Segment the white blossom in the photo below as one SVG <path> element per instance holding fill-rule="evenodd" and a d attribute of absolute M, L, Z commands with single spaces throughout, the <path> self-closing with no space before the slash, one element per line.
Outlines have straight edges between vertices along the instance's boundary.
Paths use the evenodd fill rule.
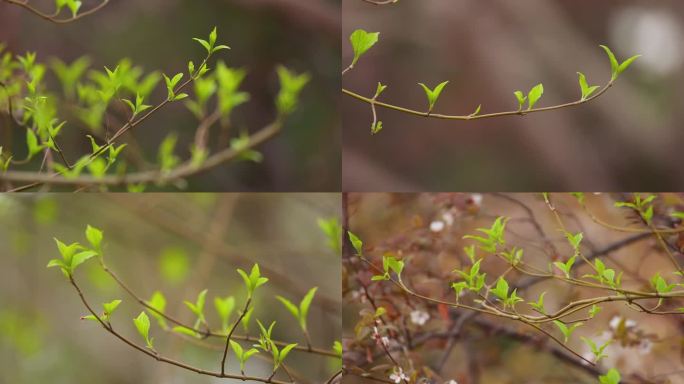
<path fill-rule="evenodd" d="M 412 323 L 422 326 L 430 319 L 430 315 L 426 312 L 421 310 L 413 310 L 410 314 Z"/>
<path fill-rule="evenodd" d="M 440 232 L 445 228 L 445 224 L 443 221 L 439 220 L 434 220 L 436 221 L 431 222 L 430 226 L 430 230 L 435 233 Z"/>
<path fill-rule="evenodd" d="M 398 384 L 399 383 L 403 380 L 407 381 L 408 382 L 410 380 L 408 376 L 404 373 L 402 368 L 401 367 L 397 368 L 399 369 L 395 368 L 394 371 L 389 377 L 393 382 Z"/>

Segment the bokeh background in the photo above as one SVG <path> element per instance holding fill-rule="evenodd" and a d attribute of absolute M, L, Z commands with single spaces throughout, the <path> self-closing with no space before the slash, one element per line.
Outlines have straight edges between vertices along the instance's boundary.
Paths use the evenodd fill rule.
<path fill-rule="evenodd" d="M 344 87 L 371 97 L 378 81 L 389 86 L 380 100 L 416 109 L 426 108 L 425 95 L 416 83 L 423 82 L 431 86 L 450 79 L 434 111 L 467 115 L 482 103 L 482 113 L 515 109 L 514 89 L 527 90 L 541 81 L 546 89 L 540 107 L 580 99 L 576 71 L 583 72 L 592 84 L 604 84 L 610 77 L 609 62 L 599 44 L 609 45 L 620 60 L 639 53 L 643 55 L 605 95 L 588 105 L 547 113 L 469 122 L 451 122 L 420 118 L 379 108 L 379 116 L 386 128 L 376 136 L 370 136 L 371 112 L 369 105 L 343 96 L 343 185 L 346 190 L 371 191 L 478 190 L 501 191 L 558 190 L 668 190 L 684 187 L 684 173 L 679 162 L 684 133 L 681 128 L 683 68 L 684 2 L 671 0 L 652 2 L 629 0 L 579 1 L 575 0 L 441 0 L 401 1 L 391 6 L 374 6 L 359 0 L 343 1 L 343 65 L 348 65 L 352 57 L 348 35 L 357 28 L 380 32 L 380 40 L 343 79 Z"/>
<path fill-rule="evenodd" d="M 396 351 L 393 356 L 408 370 L 407 354 L 416 367 L 427 367 L 437 373 L 435 383 L 446 383 L 452 378 L 460 384 L 595 384 L 599 373 L 614 367 L 620 370 L 624 383 L 684 383 L 681 341 L 684 327 L 681 315 L 661 316 L 639 313 L 619 303 L 606 303 L 595 318 L 576 330 L 567 345 L 583 356 L 592 358 L 591 350 L 579 339 L 581 335 L 601 344 L 615 335 L 615 341 L 604 350 L 607 355 L 595 368 L 584 364 L 532 329 L 520 324 L 491 316 L 473 316 L 470 311 L 442 309 L 418 300 L 410 300 L 393 290 L 391 284 L 370 283 L 371 272 L 356 274 L 351 251 L 345 252 L 343 274 L 343 337 L 345 366 L 351 369 L 355 365 L 368 369 L 388 362 L 369 335 L 357 341 L 357 332 L 362 335 L 364 308 L 371 308 L 360 287 L 359 280 L 370 286 L 376 305 L 385 306 L 391 324 L 407 328 L 412 344 L 407 351 Z M 452 270 L 471 265 L 462 248 L 476 242 L 462 239 L 464 235 L 479 234 L 475 228 L 489 228 L 497 216 L 509 217 L 505 236 L 507 247 L 524 248 L 524 261 L 544 270 L 546 265 L 555 260 L 564 260 L 573 252 L 540 194 L 400 193 L 355 193 L 348 196 L 347 215 L 350 229 L 363 240 L 365 256 L 381 267 L 384 253 L 396 254 L 406 262 L 402 280 L 417 293 L 452 302 L 455 294 L 448 284 L 457 280 Z M 600 255 L 606 266 L 624 272 L 622 279 L 625 288 L 649 290 L 649 279 L 658 272 L 669 281 L 678 282 L 673 265 L 652 234 L 618 231 L 596 224 L 570 194 L 550 194 L 570 233 L 583 232 L 582 251 L 586 256 Z M 505 278 L 525 301 L 533 301 L 545 290 L 545 307 L 551 312 L 572 300 L 603 295 L 601 291 L 580 289 L 548 280 L 538 280 L 516 273 L 508 273 Z M 639 227 L 637 218 L 627 209 L 613 207 L 614 201 L 630 201 L 632 194 L 586 194 L 587 209 L 607 223 L 622 227 Z M 659 194 L 655 203 L 654 221 L 663 227 L 673 225 L 670 212 L 684 210 L 684 197 L 680 194 Z M 487 273 L 488 282 L 505 271 L 508 266 L 496 258 L 484 257 L 481 269 Z M 682 263 L 682 234 L 665 236 L 673 247 L 674 257 Z M 414 310 L 431 315 L 423 326 L 413 323 L 408 313 Z M 424 338 L 453 330 L 460 322 L 462 327 L 456 338 Z M 375 382 L 348 374 L 344 384 L 368 383 Z M 619 331 L 620 319 L 634 324 L 630 331 Z M 579 263 L 573 269 L 577 275 L 593 272 Z M 386 379 L 385 370 L 380 369 L 372 376 Z M 561 335 L 552 324 L 545 328 L 555 335 Z M 529 307 L 521 303 L 517 310 L 528 314 Z M 680 300 L 671 305 L 672 310 L 683 304 Z M 377 356 L 373 362 L 367 361 L 367 356 Z"/>
<path fill-rule="evenodd" d="M 38 51 L 38 60 L 43 62 L 54 56 L 68 63 L 83 55 L 90 56 L 94 68 L 113 67 L 121 58 L 128 57 L 147 72 L 155 70 L 171 73 L 186 71 L 188 59 L 197 62 L 203 50 L 191 37 L 205 38 L 213 26 L 218 26 L 220 42 L 230 45 L 232 50 L 218 56 L 231 67 L 245 67 L 249 71 L 242 88 L 251 94 L 251 101 L 235 109 L 233 131 L 247 130 L 253 132 L 270 123 L 275 115 L 274 98 L 279 88 L 275 67 L 282 64 L 299 73 L 308 71 L 313 78 L 302 93 L 299 110 L 288 119 L 284 131 L 274 139 L 258 148 L 266 155 L 263 164 L 241 163 L 224 164 L 206 175 L 191 178 L 187 189 L 193 191 L 339 191 L 341 162 L 340 158 L 341 146 L 339 107 L 340 6 L 338 0 L 215 0 L 207 1 L 185 0 L 120 0 L 112 2 L 98 13 L 73 23 L 58 25 L 45 21 L 18 7 L 0 2 L 0 42 L 7 44 L 7 50 L 22 55 L 28 51 Z M 134 135 L 148 160 L 156 160 L 157 146 L 170 130 L 176 130 L 180 136 L 177 148 L 183 148 L 183 159 L 188 157 L 186 149 L 192 141 L 196 120 L 182 103 L 177 103 L 136 129 Z M 75 141 L 63 145 L 66 152 L 87 153 L 91 148 L 82 131 L 72 136 Z M 37 8 L 50 11 L 54 8 L 54 0 L 30 0 Z M 151 97 L 158 101 L 167 95 L 162 82 Z M 84 0 L 83 10 L 99 1 Z M 21 135 L 15 135 L 15 145 L 24 145 Z M 9 137 L 0 130 L 0 143 Z M 52 73 L 47 76 L 60 89 Z M 70 129 L 83 129 L 77 124 L 71 124 Z"/>
<path fill-rule="evenodd" d="M 257 335 L 256 320 L 277 321 L 274 338 L 303 344 L 304 340 L 296 321 L 273 296 L 279 294 L 298 302 L 310 287 L 319 286 L 309 314 L 309 325 L 314 346 L 330 350 L 334 341 L 340 339 L 340 255 L 328 247 L 326 237 L 318 228 L 317 219 L 339 218 L 340 202 L 338 194 L 222 194 L 147 194 L 143 195 L 97 194 L 75 197 L 66 194 L 0 196 L 0 262 L 0 362 L 0 383 L 204 383 L 235 382 L 201 376 L 154 360 L 130 348 L 92 322 L 78 320 L 86 312 L 73 289 L 57 269 L 46 267 L 48 260 L 59 256 L 52 238 L 86 243 L 83 232 L 87 223 L 104 230 L 107 263 L 137 294 L 148 299 L 155 290 L 161 290 L 167 298 L 167 313 L 189 324 L 195 318 L 181 301 L 194 301 L 199 291 L 209 288 L 205 310 L 208 320 L 215 329 L 219 321 L 214 309 L 213 297 L 235 295 L 237 306 L 244 302 L 244 285 L 235 268 L 249 268 L 258 261 L 262 274 L 271 280 L 258 291 L 250 333 Z M 140 340 L 131 320 L 142 311 L 92 260 L 79 267 L 75 274 L 88 300 L 99 309 L 102 302 L 120 298 L 123 302 L 113 317 L 113 325 L 133 340 Z M 216 371 L 222 351 L 207 350 L 163 332 L 151 317 L 153 338 L 161 354 Z M 293 352 L 288 358 L 290 367 L 302 375 L 304 383 L 321 383 L 340 367 L 339 359 Z M 268 377 L 271 362 L 253 357 L 248 364 L 247 373 Z M 234 356 L 229 354 L 229 371 L 239 371 Z"/>

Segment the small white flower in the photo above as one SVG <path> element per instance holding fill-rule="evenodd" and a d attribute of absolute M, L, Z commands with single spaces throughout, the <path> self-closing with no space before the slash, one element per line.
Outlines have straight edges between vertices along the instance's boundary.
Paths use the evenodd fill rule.
<path fill-rule="evenodd" d="M 410 380 L 408 376 L 404 373 L 402 368 L 401 367 L 397 368 L 399 369 L 395 368 L 394 371 L 389 377 L 393 382 L 398 384 L 399 383 L 403 380 L 407 381 L 408 382 Z"/>
<path fill-rule="evenodd" d="M 419 310 L 414 310 L 410 313 L 411 319 L 411 320 L 414 324 L 422 326 L 430 319 L 430 315 L 427 312 Z"/>
<path fill-rule="evenodd" d="M 445 228 L 445 224 L 444 222 L 439 220 L 434 220 L 436 221 L 431 222 L 430 226 L 430 230 L 435 233 L 440 232 Z"/>
<path fill-rule="evenodd" d="M 444 383 L 445 384 L 457 384 L 459 383 L 455 380 L 452 379 L 450 380 L 449 381 Z"/>
<path fill-rule="evenodd" d="M 474 205 L 479 207 L 481 205 L 483 198 L 482 194 L 476 193 L 474 194 L 472 194 L 470 198 Z"/>
<path fill-rule="evenodd" d="M 619 316 L 615 316 L 610 320 L 609 325 L 609 327 L 614 330 L 617 329 L 617 328 L 622 320 L 623 319 Z"/>

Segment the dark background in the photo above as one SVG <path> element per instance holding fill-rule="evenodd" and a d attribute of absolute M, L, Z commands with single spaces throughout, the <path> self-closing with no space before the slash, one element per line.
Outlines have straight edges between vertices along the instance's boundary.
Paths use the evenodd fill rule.
<path fill-rule="evenodd" d="M 279 88 L 275 68 L 280 63 L 299 73 L 308 71 L 313 78 L 302 93 L 299 109 L 287 121 L 283 132 L 266 144 L 259 147 L 266 157 L 263 164 L 235 163 L 221 166 L 206 175 L 190 178 L 188 189 L 200 191 L 330 191 L 339 190 L 340 181 L 339 86 L 339 2 L 335 0 L 149 0 L 143 1 L 119 0 L 112 2 L 99 12 L 73 23 L 58 25 L 45 21 L 18 7 L 0 2 L 0 42 L 6 43 L 10 52 L 23 55 L 27 51 L 38 51 L 38 61 L 45 62 L 51 57 L 57 57 L 69 63 L 77 57 L 88 55 L 92 60 L 92 68 L 112 67 L 122 58 L 127 57 L 147 71 L 160 70 L 166 73 L 185 72 L 188 60 L 201 60 L 202 49 L 191 37 L 205 38 L 213 26 L 218 26 L 219 42 L 231 45 L 232 51 L 224 51 L 218 56 L 232 67 L 246 67 L 249 71 L 242 88 L 251 94 L 251 101 L 235 109 L 233 133 L 245 128 L 253 132 L 272 121 L 275 113 L 274 98 Z M 149 160 L 156 159 L 158 142 L 171 130 L 178 131 L 180 138 L 177 148 L 184 150 L 182 158 L 188 158 L 186 150 L 196 127 L 196 120 L 182 103 L 176 103 L 133 131 Z M 75 141 L 63 145 L 65 150 L 81 154 L 91 149 L 81 130 L 73 135 Z M 54 1 L 31 0 L 31 4 L 49 13 L 54 9 Z M 166 96 L 162 80 L 151 100 L 159 100 Z M 87 0 L 81 9 L 85 10 L 98 1 Z M 80 126 L 75 122 L 66 128 L 78 131 Z M 23 135 L 14 145 L 24 147 Z M 48 78 L 56 84 L 56 79 L 49 73 Z"/>
<path fill-rule="evenodd" d="M 357 28 L 381 33 L 380 40 L 343 79 L 346 88 L 371 97 L 379 80 L 388 86 L 380 100 L 420 110 L 426 108 L 425 96 L 416 83 L 423 82 L 432 87 L 443 80 L 450 80 L 435 108 L 436 113 L 469 114 L 481 103 L 483 113 L 516 109 L 515 89 L 526 91 L 541 81 L 546 91 L 538 106 L 547 106 L 580 99 L 576 71 L 584 72 L 591 84 L 603 84 L 610 78 L 610 63 L 598 44 L 607 44 L 621 61 L 635 54 L 643 54 L 605 95 L 588 104 L 570 109 L 524 116 L 465 122 L 426 119 L 384 109 L 377 109 L 385 127 L 377 136 L 370 136 L 371 106 L 343 95 L 344 137 L 343 185 L 345 190 L 372 191 L 473 190 L 508 191 L 553 190 L 664 190 L 684 187 L 684 172 L 681 167 L 682 119 L 683 2 L 679 1 L 571 0 L 441 0 L 401 1 L 391 6 L 374 6 L 358 0 L 343 1 L 343 66 L 350 64 L 352 56 L 348 35 Z"/>

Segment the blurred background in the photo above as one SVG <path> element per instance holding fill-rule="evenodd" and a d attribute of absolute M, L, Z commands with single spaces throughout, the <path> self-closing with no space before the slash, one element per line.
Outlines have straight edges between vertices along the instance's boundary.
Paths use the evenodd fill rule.
<path fill-rule="evenodd" d="M 355 69 L 344 76 L 344 87 L 371 97 L 378 81 L 389 86 L 380 100 L 419 110 L 426 109 L 425 95 L 416 83 L 423 82 L 432 87 L 444 80 L 450 80 L 435 108 L 435 112 L 468 115 L 481 103 L 483 113 L 517 109 L 513 91 L 519 89 L 525 92 L 541 81 L 546 91 L 538 106 L 547 106 L 580 99 L 576 71 L 583 72 L 591 84 L 605 84 L 610 78 L 610 64 L 599 44 L 607 44 L 621 61 L 635 54 L 644 55 L 620 77 L 614 87 L 598 99 L 586 105 L 548 113 L 466 122 L 452 122 L 421 118 L 378 108 L 385 129 L 376 136 L 370 136 L 371 112 L 369 105 L 343 96 L 344 140 L 343 186 L 347 190 L 364 191 L 485 190 L 508 191 L 552 190 L 628 190 L 633 189 L 670 190 L 684 187 L 684 171 L 678 166 L 684 133 L 681 128 L 684 46 L 684 2 L 671 0 L 648 2 L 629 0 L 579 1 L 573 0 L 458 0 L 401 1 L 393 6 L 373 6 L 360 0 L 343 1 L 343 65 L 349 65 L 352 55 L 348 37 L 357 28 L 380 33 L 380 42 L 362 57 Z"/>
<path fill-rule="evenodd" d="M 130 348 L 92 322 L 78 320 L 86 311 L 74 290 L 56 268 L 45 268 L 48 260 L 59 257 L 52 237 L 65 241 L 86 243 L 84 229 L 88 223 L 103 230 L 107 264 L 138 294 L 147 300 L 155 290 L 161 290 L 167 299 L 167 313 L 189 324 L 195 317 L 181 301 L 193 301 L 203 288 L 209 289 L 205 310 L 209 322 L 215 330 L 219 323 L 214 307 L 214 296 L 235 296 L 237 306 L 243 305 L 244 285 L 236 270 L 259 263 L 262 274 L 271 280 L 256 293 L 256 307 L 248 333 L 258 335 L 255 318 L 265 322 L 276 321 L 274 338 L 304 345 L 305 341 L 297 322 L 273 296 L 278 294 L 298 303 L 310 287 L 319 286 L 311 308 L 308 322 L 314 347 L 331 350 L 334 341 L 340 339 L 340 272 L 339 253 L 328 247 L 326 237 L 318 227 L 317 220 L 339 218 L 340 199 L 334 194 L 147 194 L 143 195 L 91 194 L 77 198 L 66 194 L 0 196 L 0 222 L 5 230 L 0 232 L 0 359 L 0 383 L 204 383 L 235 382 L 198 375 L 154 360 Z M 142 309 L 104 273 L 94 259 L 80 266 L 75 275 L 88 300 L 99 310 L 100 304 L 118 298 L 124 300 L 111 321 L 119 331 L 136 341 L 141 340 L 131 321 Z M 151 333 L 159 353 L 206 369 L 217 370 L 222 351 L 209 350 L 163 332 L 152 317 Z M 340 367 L 339 359 L 293 351 L 287 359 L 291 369 L 303 376 L 302 383 L 321 383 Z M 272 362 L 254 357 L 248 362 L 247 373 L 268 377 Z M 230 372 L 240 372 L 231 351 L 227 367 Z M 206 341 L 216 344 L 220 342 L 213 338 Z"/>
<path fill-rule="evenodd" d="M 597 316 L 576 330 L 566 345 L 587 359 L 594 357 L 579 336 L 591 339 L 599 345 L 614 340 L 605 350 L 607 356 L 595 367 L 590 366 L 527 326 L 498 317 L 475 315 L 470 311 L 449 309 L 406 297 L 389 284 L 371 282 L 372 271 L 345 252 L 343 274 L 343 337 L 345 366 L 354 373 L 354 367 L 384 367 L 373 372 L 373 377 L 386 379 L 391 366 L 371 337 L 367 316 L 371 307 L 362 290 L 362 284 L 367 285 L 375 304 L 386 309 L 389 328 L 398 327 L 402 342 L 393 354 L 405 370 L 413 367 L 437 383 L 446 383 L 452 379 L 462 384 L 595 384 L 599 373 L 614 367 L 620 370 L 624 383 L 651 384 L 684 383 L 681 339 L 684 328 L 681 315 L 659 316 L 637 312 L 620 303 L 605 303 Z M 471 264 L 462 248 L 476 242 L 462 239 L 464 235 L 479 234 L 475 228 L 490 227 L 497 216 L 509 217 L 505 234 L 507 247 L 523 248 L 525 262 L 543 270 L 553 261 L 566 259 L 573 251 L 540 194 L 398 193 L 349 193 L 347 214 L 350 229 L 364 241 L 364 254 L 378 266 L 382 265 L 382 255 L 390 253 L 406 261 L 401 279 L 418 294 L 452 302 L 455 294 L 448 284 L 458 280 L 452 270 L 465 268 Z M 588 257 L 598 256 L 608 267 L 624 272 L 622 279 L 625 289 L 651 290 L 648 280 L 657 273 L 672 282 L 680 282 L 670 261 L 652 234 L 616 231 L 594 223 L 571 194 L 550 194 L 570 233 L 583 232 L 582 253 Z M 551 312 L 571 301 L 605 294 L 594 289 L 578 288 L 547 279 L 538 279 L 514 272 L 505 275 L 510 284 L 526 302 L 535 300 L 545 291 L 545 308 Z M 621 227 L 640 228 L 637 217 L 627 209 L 613 207 L 614 201 L 630 201 L 631 194 L 585 195 L 588 210 L 605 222 Z M 654 204 L 654 222 L 663 227 L 677 226 L 681 221 L 671 219 L 671 212 L 684 210 L 684 197 L 680 194 L 659 194 Z M 497 258 L 484 257 L 481 270 L 487 273 L 488 283 L 505 271 L 508 265 Z M 681 264 L 683 234 L 665 235 L 675 257 Z M 376 382 L 349 375 L 344 379 L 346 384 Z M 573 269 L 578 276 L 592 271 L 578 261 Z M 414 312 L 428 316 L 422 325 L 415 320 Z M 516 310 L 529 315 L 530 307 L 521 303 Z M 544 327 L 554 335 L 561 335 L 552 323 Z M 683 301 L 678 300 L 659 309 L 680 307 Z M 390 347 L 397 346 L 396 339 L 390 338 Z"/>
<path fill-rule="evenodd" d="M 237 108 L 233 116 L 234 130 L 254 132 L 272 121 L 275 115 L 274 99 L 279 88 L 275 68 L 281 63 L 297 73 L 310 72 L 312 79 L 301 95 L 299 108 L 287 121 L 283 131 L 274 139 L 257 148 L 265 154 L 263 164 L 242 162 L 223 165 L 204 175 L 190 178 L 188 190 L 205 191 L 337 191 L 340 185 L 340 123 L 338 103 L 340 61 L 339 22 L 340 6 L 337 0 L 216 0 L 206 1 L 184 0 L 113 1 L 98 13 L 73 23 L 58 25 L 45 21 L 19 7 L 0 2 L 0 42 L 7 44 L 7 51 L 23 55 L 28 51 L 38 52 L 38 61 L 46 62 L 53 57 L 68 63 L 84 55 L 91 57 L 92 68 L 114 67 L 121 58 L 129 58 L 147 72 L 159 70 L 165 73 L 176 73 L 186 71 L 188 61 L 201 59 L 202 49 L 191 37 L 206 38 L 213 25 L 218 27 L 219 41 L 231 46 L 232 50 L 217 55 L 231 67 L 246 67 L 248 73 L 242 88 L 251 94 L 251 101 Z M 134 135 L 146 158 L 156 160 L 158 143 L 173 129 L 179 133 L 178 147 L 184 150 L 182 158 L 188 158 L 187 149 L 193 138 L 196 120 L 182 103 L 176 103 L 135 130 Z M 77 130 L 74 141 L 63 145 L 66 152 L 87 153 L 91 149 L 81 127 L 74 121 L 67 129 Z M 54 9 L 54 0 L 31 0 L 31 4 L 49 13 Z M 167 95 L 162 82 L 151 98 L 158 101 Z M 83 0 L 83 11 L 100 2 L 95 0 Z M 23 136 L 15 135 L 15 145 L 24 147 Z M 46 77 L 60 90 L 53 73 Z M 6 133 L 0 131 L 0 144 L 7 139 Z"/>

